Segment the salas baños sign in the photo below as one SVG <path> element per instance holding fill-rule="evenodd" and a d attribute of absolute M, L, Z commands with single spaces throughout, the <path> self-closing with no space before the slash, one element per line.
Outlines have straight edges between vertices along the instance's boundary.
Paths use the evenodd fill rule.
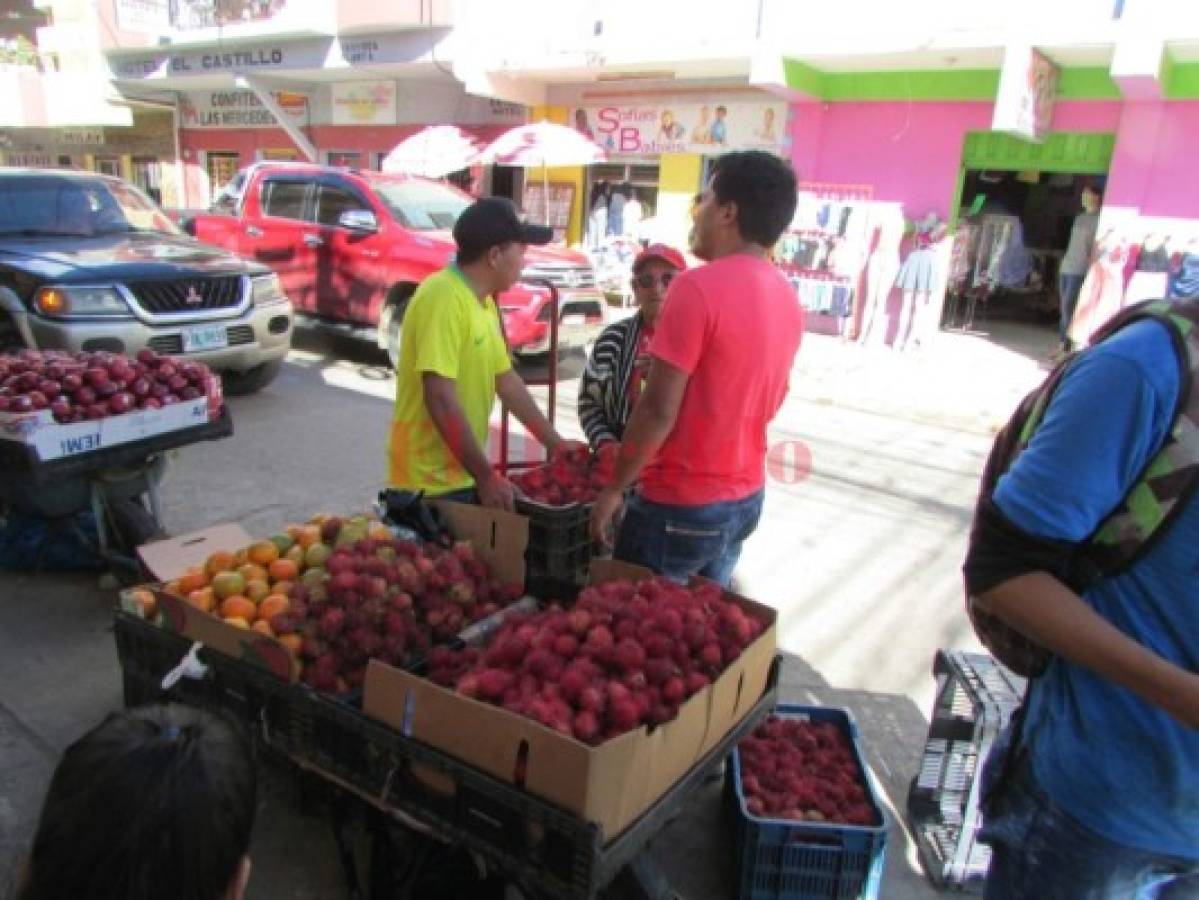
<path fill-rule="evenodd" d="M 727 102 L 714 101 L 578 107 L 572 111 L 572 125 L 613 154 L 648 155 L 685 152 L 714 154 L 733 149 L 762 149 L 778 152 L 787 144 L 786 104 L 778 102 Z"/>

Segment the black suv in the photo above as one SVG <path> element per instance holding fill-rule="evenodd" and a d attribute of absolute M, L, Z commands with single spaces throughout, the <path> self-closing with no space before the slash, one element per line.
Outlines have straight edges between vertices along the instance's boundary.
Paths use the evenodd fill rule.
<path fill-rule="evenodd" d="M 83 172 L 0 168 L 0 350 L 19 348 L 109 351 L 134 355 L 141 348 L 198 359 L 222 373 L 226 391 L 233 394 L 254 392 L 274 379 L 290 346 L 293 316 L 291 304 L 270 269 L 199 242 L 183 234 L 143 193 L 120 179 Z"/>

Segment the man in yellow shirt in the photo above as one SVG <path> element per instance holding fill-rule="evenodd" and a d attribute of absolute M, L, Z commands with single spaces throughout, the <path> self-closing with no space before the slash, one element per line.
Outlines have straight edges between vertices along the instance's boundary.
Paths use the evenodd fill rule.
<path fill-rule="evenodd" d="M 489 420 L 497 394 L 531 434 L 553 454 L 579 442 L 564 442 L 541 412 L 520 377 L 513 371 L 493 296 L 510 288 L 521 275 L 527 245 L 548 243 L 552 235 L 550 228 L 521 222 L 510 200 L 486 197 L 469 206 L 452 229 L 458 252 L 454 263 L 425 279 L 412 297 L 403 320 L 397 377 L 397 392 L 389 444 L 389 485 L 394 488 L 425 491 L 426 496 L 479 502 L 485 506 L 512 509 L 514 493 L 511 483 L 490 466 L 485 451 Z"/>

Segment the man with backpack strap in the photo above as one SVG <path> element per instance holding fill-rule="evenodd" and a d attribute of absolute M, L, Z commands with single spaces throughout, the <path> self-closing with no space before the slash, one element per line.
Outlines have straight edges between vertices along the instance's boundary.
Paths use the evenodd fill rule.
<path fill-rule="evenodd" d="M 975 629 L 997 656 L 1033 679 L 1006 746 L 994 750 L 984 773 L 984 829 L 980 837 L 994 848 L 985 895 L 989 898 L 1199 897 L 1199 498 L 1199 351 L 1199 304 L 1154 302 L 1124 312 L 1097 336 L 1091 348 L 1067 361 L 1021 408 L 998 439 L 988 464 L 964 569 Z"/>

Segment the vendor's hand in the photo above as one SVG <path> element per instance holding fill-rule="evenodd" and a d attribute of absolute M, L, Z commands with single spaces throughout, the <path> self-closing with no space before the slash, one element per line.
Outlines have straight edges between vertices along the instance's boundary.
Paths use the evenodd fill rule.
<path fill-rule="evenodd" d="M 480 504 L 485 507 L 501 509 L 513 512 L 515 503 L 515 488 L 508 479 L 496 472 L 492 472 L 486 480 L 477 484 L 477 491 L 479 496 Z"/>
<path fill-rule="evenodd" d="M 590 457 L 590 446 L 585 442 L 577 440 L 559 438 L 549 449 L 550 459 L 565 458 L 575 461 L 584 462 Z"/>
<path fill-rule="evenodd" d="M 594 503 L 591 514 L 590 529 L 592 540 L 610 550 L 614 548 L 615 538 L 615 518 L 618 512 L 623 508 L 624 500 L 622 492 L 611 487 L 602 490 L 598 495 Z"/>

